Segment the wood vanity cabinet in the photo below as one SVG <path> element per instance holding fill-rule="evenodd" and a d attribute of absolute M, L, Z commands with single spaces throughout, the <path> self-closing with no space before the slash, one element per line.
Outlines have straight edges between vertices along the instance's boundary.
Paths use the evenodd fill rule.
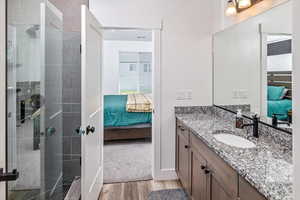
<path fill-rule="evenodd" d="M 254 188 L 245 180 L 241 177 L 239 179 L 239 188 L 240 200 L 268 200 L 263 196 Z"/>
<path fill-rule="evenodd" d="M 177 127 L 176 144 L 177 148 L 176 149 L 177 154 L 176 159 L 176 168 L 177 174 L 184 188 L 189 192 L 190 190 L 190 183 L 189 178 L 190 180 L 189 172 L 190 174 L 189 167 L 190 169 L 189 163 L 190 165 L 189 158 L 189 134 L 186 134 L 187 129 L 184 129 L 182 126 L 178 125 Z"/>
<path fill-rule="evenodd" d="M 252 187 L 243 178 L 238 176 L 238 173 L 227 164 L 214 152 L 200 139 L 190 132 L 184 125 L 177 121 L 176 136 L 176 171 L 181 182 L 184 188 L 192 200 L 267 200 Z"/>
<path fill-rule="evenodd" d="M 191 166 L 190 179 L 190 196 L 195 200 L 204 200 L 209 199 L 207 195 L 209 191 L 208 190 L 208 180 L 209 180 L 205 171 L 207 164 L 206 160 L 197 152 L 192 149 L 191 147 L 190 152 L 190 162 Z"/>

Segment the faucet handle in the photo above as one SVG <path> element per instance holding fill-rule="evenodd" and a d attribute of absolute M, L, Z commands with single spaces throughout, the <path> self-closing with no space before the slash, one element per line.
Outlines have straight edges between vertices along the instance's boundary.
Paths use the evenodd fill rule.
<path fill-rule="evenodd" d="M 259 119 L 260 117 L 258 113 L 254 113 L 252 116 L 253 119 Z"/>

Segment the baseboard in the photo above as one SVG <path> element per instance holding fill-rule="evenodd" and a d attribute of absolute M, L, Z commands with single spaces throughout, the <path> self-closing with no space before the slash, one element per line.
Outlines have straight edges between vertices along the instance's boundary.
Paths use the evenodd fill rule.
<path fill-rule="evenodd" d="M 159 171 L 155 172 L 154 171 L 153 178 L 155 180 L 177 180 L 178 178 L 177 174 L 176 173 L 175 169 L 160 169 Z"/>

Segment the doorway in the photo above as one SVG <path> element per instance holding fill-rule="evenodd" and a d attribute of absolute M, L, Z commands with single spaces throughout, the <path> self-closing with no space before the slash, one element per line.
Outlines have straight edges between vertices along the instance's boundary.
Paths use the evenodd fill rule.
<path fill-rule="evenodd" d="M 153 124 L 154 94 L 154 56 L 154 43 L 153 30 L 124 28 L 105 28 L 104 32 L 103 59 L 103 87 L 104 109 L 104 175 L 104 183 L 126 182 L 152 179 L 153 159 L 153 142 L 152 135 L 154 129 Z"/>

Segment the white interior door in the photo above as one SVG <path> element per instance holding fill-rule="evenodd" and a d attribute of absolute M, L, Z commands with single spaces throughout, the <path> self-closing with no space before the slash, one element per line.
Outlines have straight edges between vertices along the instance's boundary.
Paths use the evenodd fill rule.
<path fill-rule="evenodd" d="M 101 26 L 100 24 L 84 4 L 81 11 L 82 12 L 81 33 L 81 60 L 82 73 L 81 78 L 82 87 L 81 96 L 81 113 L 82 149 L 82 171 L 81 194 L 83 200 L 97 200 L 103 184 L 103 120 L 102 108 L 103 104 L 101 87 L 102 81 L 101 75 L 102 61 L 102 46 L 103 40 Z"/>

